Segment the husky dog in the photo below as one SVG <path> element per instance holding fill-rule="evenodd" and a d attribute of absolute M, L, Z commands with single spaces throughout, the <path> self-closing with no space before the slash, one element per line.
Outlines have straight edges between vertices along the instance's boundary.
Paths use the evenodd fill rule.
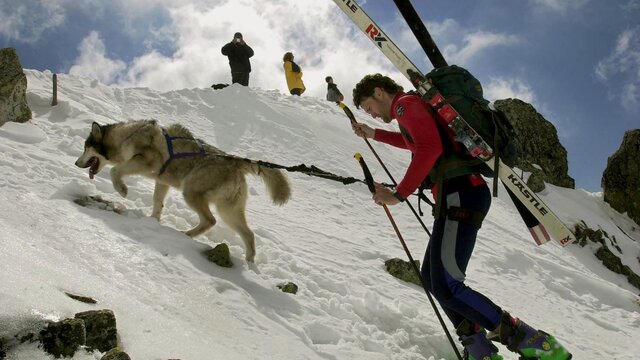
<path fill-rule="evenodd" d="M 159 221 L 169 187 L 174 187 L 181 190 L 185 201 L 199 216 L 199 224 L 184 233 L 191 237 L 202 234 L 216 224 L 216 220 L 209 208 L 209 203 L 215 204 L 220 218 L 244 240 L 247 261 L 253 262 L 255 257 L 255 235 L 246 223 L 245 211 L 248 192 L 245 174 L 249 173 L 261 177 L 266 186 L 274 204 L 281 205 L 287 202 L 291 195 L 291 189 L 286 176 L 280 171 L 230 157 L 222 151 L 197 139 L 184 127 L 178 124 L 161 127 L 153 120 L 134 121 L 103 125 L 93 122 L 89 137 L 85 141 L 83 153 L 74 164 L 81 168 L 89 168 L 89 175 L 91 179 L 103 169 L 105 165 L 111 164 L 110 176 L 115 190 L 125 198 L 128 190 L 122 178 L 131 175 L 141 175 L 155 180 L 152 216 Z"/>

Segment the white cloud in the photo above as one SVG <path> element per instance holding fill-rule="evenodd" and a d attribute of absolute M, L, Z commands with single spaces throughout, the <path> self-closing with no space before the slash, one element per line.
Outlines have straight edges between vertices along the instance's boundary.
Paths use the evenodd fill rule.
<path fill-rule="evenodd" d="M 288 94 L 282 66 L 282 57 L 285 52 L 292 51 L 303 71 L 303 79 L 307 88 L 305 95 L 324 97 L 326 93 L 325 76 L 331 74 L 349 102 L 352 88 L 365 74 L 377 72 L 386 73 L 409 88 L 409 83 L 395 70 L 391 64 L 342 13 L 332 2 L 281 0 L 267 2 L 255 0 L 227 1 L 144 0 L 132 3 L 131 11 L 140 19 L 144 17 L 145 6 L 154 7 L 163 6 L 169 20 L 155 30 L 171 40 L 171 47 L 175 50 L 170 53 L 158 51 L 153 45 L 159 35 L 150 30 L 142 43 L 152 46 L 141 54 L 126 63 L 107 57 L 108 50 L 96 34 L 82 41 L 81 52 L 70 71 L 88 76 L 92 74 L 102 81 L 125 86 L 142 86 L 162 90 L 196 87 L 207 87 L 215 83 L 230 83 L 230 72 L 227 58 L 220 53 L 221 47 L 230 40 L 236 31 L 242 32 L 245 40 L 253 49 L 256 54 L 251 59 L 252 69 L 250 86 L 268 89 L 277 89 Z"/>
<path fill-rule="evenodd" d="M 542 11 L 548 11 L 562 14 L 564 15 L 581 8 L 591 0 L 529 0 L 530 4 L 535 10 Z"/>
<path fill-rule="evenodd" d="M 623 105 L 627 109 L 631 111 L 635 109 L 640 109 L 640 94 L 639 85 L 634 83 L 630 83 L 623 86 L 621 97 L 621 101 Z"/>
<path fill-rule="evenodd" d="M 99 38 L 115 29 L 92 28 L 96 32 L 85 38 L 79 48 L 80 54 L 69 68 L 74 74 L 94 77 L 105 83 L 126 86 L 142 86 L 162 90 L 196 87 L 208 87 L 213 83 L 230 83 L 228 60 L 219 51 L 237 30 L 243 33 L 246 41 L 256 51 L 252 60 L 251 86 L 288 92 L 282 68 L 282 55 L 287 51 L 292 51 L 303 71 L 303 79 L 307 88 L 305 95 L 324 97 L 326 92 L 325 76 L 332 75 L 349 102 L 353 86 L 366 74 L 378 72 L 391 76 L 408 89 L 412 86 L 331 1 L 261 0 L 117 0 L 106 2 L 95 0 L 78 1 L 74 0 L 27 0 L 31 6 L 49 4 L 64 19 L 65 9 L 85 14 L 88 24 L 103 23 L 107 17 L 122 35 L 128 36 L 138 47 L 126 62 L 110 54 L 109 39 Z M 447 58 L 462 64 L 485 49 L 518 41 L 515 37 L 502 34 L 477 32 L 460 37 L 468 31 L 462 31 L 455 21 L 449 19 L 439 24 L 431 25 L 436 36 L 446 31 L 445 42 L 464 44 L 460 47 L 449 47 L 453 56 Z M 400 20 L 383 25 L 386 33 L 393 32 L 395 43 L 408 53 L 423 54 L 413 35 Z M 48 28 L 61 25 L 63 20 L 51 23 Z"/>
<path fill-rule="evenodd" d="M 23 0 L 19 1 L 7 0 L 0 0 L 0 36 L 13 40 L 26 43 L 34 43 L 38 41 L 46 31 L 53 29 L 63 24 L 66 19 L 66 12 L 63 6 L 64 0 Z"/>
<path fill-rule="evenodd" d="M 126 68 L 126 64 L 122 61 L 109 59 L 106 54 L 106 50 L 102 40 L 97 32 L 92 31 L 81 43 L 78 49 L 80 53 L 73 66 L 69 69 L 69 74 L 94 78 L 104 83 L 113 83 L 119 76 L 122 71 Z"/>
<path fill-rule="evenodd" d="M 533 91 L 529 85 L 522 80 L 518 78 L 507 79 L 503 78 L 491 78 L 488 84 L 483 85 L 484 95 L 486 99 L 492 102 L 498 100 L 510 98 L 516 98 L 531 104 L 534 104 L 535 100 L 535 96 Z"/>
<path fill-rule="evenodd" d="M 630 111 L 640 111 L 640 93 L 638 90 L 640 87 L 640 27 L 626 30 L 619 35 L 615 47 L 610 55 L 598 63 L 595 68 L 595 73 L 598 79 L 608 86 L 610 90 L 610 97 L 614 99 L 618 99 L 623 107 Z"/>
<path fill-rule="evenodd" d="M 489 49 L 500 46 L 510 46 L 520 42 L 519 36 L 480 30 L 470 30 L 462 26 L 453 19 L 446 19 L 441 22 L 428 23 L 428 26 L 436 43 L 441 44 L 448 44 L 440 48 L 443 55 L 448 62 L 466 66 L 473 62 L 473 58 Z"/>
<path fill-rule="evenodd" d="M 623 5 L 623 9 L 630 12 L 633 11 L 640 9 L 640 0 L 628 0 L 628 2 L 627 3 Z"/>
<path fill-rule="evenodd" d="M 464 36 L 463 43 L 464 44 L 461 48 L 455 45 L 450 45 L 445 48 L 445 58 L 450 59 L 453 63 L 464 64 L 468 63 L 474 56 L 487 49 L 498 46 L 506 46 L 516 44 L 519 40 L 517 36 L 504 34 L 481 31 L 475 31 L 477 32 L 467 34 Z"/>

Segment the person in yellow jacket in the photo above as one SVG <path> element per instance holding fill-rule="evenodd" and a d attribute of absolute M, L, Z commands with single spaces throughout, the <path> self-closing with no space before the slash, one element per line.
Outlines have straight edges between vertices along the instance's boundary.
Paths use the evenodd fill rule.
<path fill-rule="evenodd" d="M 287 82 L 288 87 L 291 94 L 294 95 L 300 96 L 306 89 L 302 80 L 302 72 L 300 67 L 293 61 L 294 57 L 291 52 L 286 52 L 283 58 L 283 65 Z"/>

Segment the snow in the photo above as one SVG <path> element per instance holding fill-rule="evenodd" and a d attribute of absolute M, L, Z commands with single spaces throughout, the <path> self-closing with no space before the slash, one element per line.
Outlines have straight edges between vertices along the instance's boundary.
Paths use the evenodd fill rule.
<path fill-rule="evenodd" d="M 283 208 L 272 205 L 260 180 L 250 177 L 249 222 L 257 237 L 257 255 L 255 265 L 245 263 L 242 240 L 221 222 L 205 235 L 192 239 L 177 231 L 191 228 L 198 220 L 174 188 L 169 194 L 161 223 L 149 217 L 152 204 L 153 180 L 137 177 L 126 178 L 130 194 L 122 199 L 112 187 L 107 168 L 90 181 L 87 170 L 74 167 L 92 122 L 107 123 L 152 117 L 164 125 L 177 121 L 205 140 L 231 154 L 287 165 L 305 163 L 342 176 L 363 177 L 353 154 L 361 151 L 378 182 L 390 182 L 363 141 L 353 135 L 346 117 L 340 108 L 319 98 L 289 96 L 274 90 L 231 86 L 222 90 L 198 89 L 159 92 L 144 88 L 121 88 L 106 86 L 92 79 L 63 75 L 58 76 L 58 106 L 51 107 L 51 73 L 28 70 L 28 101 L 35 117 L 28 124 L 7 123 L 0 128 L 0 334 L 9 346 L 7 359 L 24 360 L 54 359 L 32 342 L 21 343 L 12 337 L 39 329 L 45 321 L 59 320 L 87 310 L 113 309 L 122 348 L 134 359 L 451 359 L 455 357 L 422 289 L 386 274 L 383 260 L 406 257 L 382 208 L 373 203 L 365 185 L 358 183 L 350 185 L 289 172 L 294 197 Z M 578 359 L 635 359 L 640 351 L 639 291 L 622 276 L 610 272 L 592 254 L 592 246 L 563 248 L 554 242 L 537 247 L 502 189 L 484 223 L 467 275 L 468 284 L 484 293 L 515 316 L 555 335 Z M 626 215 L 616 213 L 603 201 L 602 194 L 549 186 L 540 195 L 564 222 L 572 226 L 583 219 L 590 228 L 605 230 L 621 246 L 623 262 L 640 274 L 640 229 Z M 408 208 L 401 205 L 389 207 L 414 258 L 422 260 L 427 236 Z M 400 179 L 411 155 L 374 142 L 374 146 L 396 178 Z M 223 242 L 230 246 L 234 268 L 222 268 L 208 261 L 202 252 Z M 77 205 L 73 200 L 94 194 L 115 203 L 123 213 Z M 283 293 L 276 286 L 291 281 L 300 286 L 297 295 Z M 98 304 L 84 304 L 66 296 L 64 292 L 93 297 Z M 352 107 L 359 121 L 392 129 L 394 125 L 380 125 Z M 101 354 L 81 351 L 73 359 L 99 359 Z M 501 346 L 505 360 L 518 358 Z M 430 228 L 432 220 L 428 211 L 423 219 Z"/>

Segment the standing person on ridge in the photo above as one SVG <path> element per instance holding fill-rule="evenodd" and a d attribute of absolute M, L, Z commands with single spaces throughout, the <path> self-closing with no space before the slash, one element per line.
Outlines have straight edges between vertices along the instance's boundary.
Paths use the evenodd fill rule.
<path fill-rule="evenodd" d="M 343 101 L 344 97 L 337 87 L 337 86 L 333 81 L 332 76 L 328 76 L 324 79 L 327 83 L 327 91 L 326 100 L 334 102 L 339 103 Z"/>
<path fill-rule="evenodd" d="M 306 89 L 302 80 L 302 72 L 300 67 L 293 61 L 294 57 L 291 52 L 286 52 L 283 57 L 283 66 L 288 87 L 290 94 L 300 96 Z"/>
<path fill-rule="evenodd" d="M 251 47 L 244 42 L 242 34 L 240 32 L 236 32 L 232 41 L 223 46 L 221 50 L 222 54 L 228 57 L 231 70 L 232 79 L 232 83 L 238 83 L 244 86 L 248 86 L 249 80 L 249 75 L 251 71 L 251 66 L 249 58 L 250 58 L 255 54 Z"/>
<path fill-rule="evenodd" d="M 429 107 L 418 94 L 405 94 L 400 86 L 388 77 L 378 74 L 365 76 L 353 89 L 353 103 L 374 118 L 381 118 L 386 124 L 396 118 L 400 132 L 372 128 L 364 124 L 353 123 L 352 128 L 357 136 L 369 138 L 411 151 L 413 155 L 404 177 L 398 184 L 393 192 L 378 183 L 372 199 L 378 204 L 394 205 L 405 200 L 425 181 L 431 187 L 439 214 L 435 214 L 435 220 L 431 237 L 427 246 L 421 272 L 424 287 L 435 297 L 454 326 L 464 348 L 464 358 L 471 360 L 503 360 L 491 340 L 505 344 L 508 349 L 521 355 L 521 359 L 546 360 L 571 360 L 571 354 L 564 349 L 553 336 L 535 329 L 518 319 L 512 317 L 484 295 L 470 288 L 464 283 L 466 269 L 476 241 L 477 233 L 490 206 L 491 200 L 490 190 L 482 177 L 479 166 L 452 162 L 468 159 L 461 149 L 455 150 L 460 144 L 442 136 L 454 136 L 450 129 L 440 128 Z"/>

